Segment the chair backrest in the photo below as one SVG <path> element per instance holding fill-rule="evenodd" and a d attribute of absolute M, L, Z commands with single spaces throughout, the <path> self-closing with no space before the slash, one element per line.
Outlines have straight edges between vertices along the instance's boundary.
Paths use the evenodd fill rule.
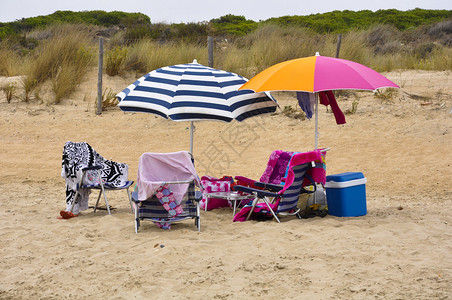
<path fill-rule="evenodd" d="M 283 196 L 279 201 L 276 213 L 280 212 L 289 211 L 297 208 L 297 206 L 301 190 L 303 186 L 303 181 L 305 177 L 306 173 L 311 167 L 311 162 L 305 163 L 293 166 L 292 170 L 294 174 L 294 180 L 287 189 L 283 192 Z"/>
<path fill-rule="evenodd" d="M 321 151 L 317 150 L 307 152 L 294 154 L 291 159 L 289 163 L 289 170 L 285 184 L 283 188 L 279 193 L 284 195 L 279 201 L 277 208 L 277 212 L 287 211 L 296 208 L 301 190 L 304 185 L 307 185 L 307 182 L 305 181 L 306 173 L 309 173 L 312 167 L 312 162 L 316 161 L 320 161 L 322 157 Z"/>

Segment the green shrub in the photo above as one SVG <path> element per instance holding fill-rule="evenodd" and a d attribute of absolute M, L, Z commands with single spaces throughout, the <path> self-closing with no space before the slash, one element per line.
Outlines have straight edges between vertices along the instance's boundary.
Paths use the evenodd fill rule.
<path fill-rule="evenodd" d="M 395 96 L 396 95 L 398 94 L 398 89 L 394 88 L 386 88 L 384 89 L 378 89 L 374 94 L 374 96 L 378 99 L 380 99 L 383 104 L 383 102 L 392 103 Z"/>
<path fill-rule="evenodd" d="M 244 36 L 249 33 L 253 31 L 258 27 L 258 23 L 252 20 L 248 20 L 243 16 L 237 16 L 229 14 L 219 18 L 210 20 L 210 24 L 211 22 L 217 35 L 236 36 Z"/>
<path fill-rule="evenodd" d="M 288 106 L 284 106 L 284 107 L 281 113 L 283 115 L 290 118 L 297 119 L 305 120 L 306 118 L 306 114 L 302 110 L 298 110 L 290 105 Z"/>
<path fill-rule="evenodd" d="M 120 47 L 116 47 L 106 52 L 106 64 L 105 69 L 107 74 L 111 76 L 113 76 L 118 75 L 123 73 L 127 56 L 127 48 Z"/>
<path fill-rule="evenodd" d="M 352 104 L 351 108 L 346 110 L 344 113 L 347 115 L 355 114 L 357 111 L 358 106 L 359 102 L 359 98 L 356 96 L 352 103 Z"/>
<path fill-rule="evenodd" d="M 82 14 L 60 11 L 55 14 L 8 23 L 0 23 L 0 33 L 9 32 L 0 43 L 0 76 L 26 75 L 17 85 L 25 91 L 17 96 L 24 101 L 29 101 L 35 91 L 35 97 L 50 86 L 55 97 L 51 100 L 56 103 L 69 96 L 82 81 L 87 71 L 92 67 L 97 47 L 97 35 L 104 35 L 106 47 L 105 68 L 107 74 L 112 76 L 130 71 L 140 75 L 164 66 L 192 62 L 195 58 L 200 63 L 207 65 L 207 35 L 215 35 L 214 66 L 250 78 L 267 67 L 286 60 L 314 55 L 316 51 L 325 56 L 335 56 L 338 32 L 342 33 L 340 57 L 361 63 L 380 72 L 403 69 L 452 70 L 452 11 L 415 10 L 404 12 L 395 10 L 367 11 L 356 12 L 342 11 L 306 16 L 289 16 L 257 22 L 248 20 L 242 16 L 227 15 L 207 22 L 171 24 L 158 23 L 152 24 L 148 18 L 140 14 L 128 14 L 117 12 L 113 14 L 97 11 Z M 78 23 L 78 25 L 62 24 L 66 22 Z M 80 24 L 97 24 L 89 26 Z M 103 25 L 116 27 L 99 27 Z M 60 25 L 47 26 L 56 23 Z"/>
<path fill-rule="evenodd" d="M 5 94 L 7 101 L 7 103 L 10 103 L 12 99 L 15 95 L 16 90 L 17 86 L 18 85 L 14 82 L 10 83 L 9 83 L 2 86 L 1 89 Z"/>

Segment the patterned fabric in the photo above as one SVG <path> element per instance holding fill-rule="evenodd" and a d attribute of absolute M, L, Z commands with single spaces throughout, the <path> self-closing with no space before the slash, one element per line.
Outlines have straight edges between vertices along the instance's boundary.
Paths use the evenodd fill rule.
<path fill-rule="evenodd" d="M 160 187 L 157 191 L 155 195 L 162 205 L 168 212 L 170 217 L 175 217 L 183 213 L 183 210 L 180 204 L 177 203 L 175 198 L 168 184 L 164 184 L 164 185 Z"/>
<path fill-rule="evenodd" d="M 203 198 L 200 203 L 200 208 L 205 210 L 206 200 L 206 194 L 216 192 L 226 192 L 230 191 L 231 185 L 233 181 L 232 177 L 226 176 L 222 178 L 218 179 L 211 176 L 206 175 L 201 177 L 201 183 L 204 188 L 203 193 Z M 232 207 L 232 204 L 226 199 L 213 198 L 209 198 L 207 210 L 224 207 Z"/>
<path fill-rule="evenodd" d="M 259 181 L 262 182 L 276 184 L 280 184 L 283 180 L 285 176 L 289 162 L 294 152 L 287 151 L 275 150 L 270 156 L 266 169 L 261 177 Z"/>
<path fill-rule="evenodd" d="M 97 176 L 95 172 L 101 172 L 100 176 L 104 184 L 107 184 L 113 187 L 120 187 L 126 184 L 128 176 L 128 164 L 120 163 L 105 159 L 92 148 L 89 144 L 84 142 L 76 143 L 68 141 L 65 145 L 63 150 L 61 175 L 66 183 L 66 197 L 67 211 L 72 207 L 73 214 L 78 214 L 79 211 L 88 209 L 88 202 L 90 191 L 89 189 L 80 189 L 78 199 L 74 199 L 77 190 L 79 185 L 97 185 L 100 183 L 96 181 Z M 82 178 L 82 168 L 89 167 L 101 164 L 102 170 L 93 170 L 87 171 L 84 179 L 82 183 L 80 182 Z"/>
<path fill-rule="evenodd" d="M 195 182 L 190 183 L 186 193 L 181 202 L 181 210 L 182 212 L 175 217 L 172 217 L 168 211 L 163 207 L 161 202 L 155 194 L 145 201 L 138 201 L 138 192 L 132 192 L 132 198 L 138 209 L 138 227 L 140 219 L 148 219 L 154 222 L 155 225 L 162 229 L 171 229 L 172 222 L 180 221 L 191 218 L 198 218 L 198 211 L 196 202 L 194 201 L 195 197 Z M 175 183 L 170 185 L 174 187 Z"/>
<path fill-rule="evenodd" d="M 262 182 L 269 183 L 270 177 L 273 172 L 275 168 L 276 163 L 278 160 L 282 151 L 280 150 L 276 150 L 271 153 L 267 166 L 263 173 L 259 181 Z"/>
<path fill-rule="evenodd" d="M 288 166 L 291 158 L 294 153 L 295 152 L 282 151 L 278 160 L 276 163 L 274 172 L 270 178 L 268 183 L 279 184 L 283 182 L 286 176 L 286 174 L 288 170 Z"/>

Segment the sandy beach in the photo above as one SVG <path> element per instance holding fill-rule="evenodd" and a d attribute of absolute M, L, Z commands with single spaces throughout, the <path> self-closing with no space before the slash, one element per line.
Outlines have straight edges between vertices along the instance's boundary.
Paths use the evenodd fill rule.
<path fill-rule="evenodd" d="M 109 202 L 115 208 L 111 216 L 105 211 L 84 210 L 76 219 L 58 220 L 59 211 L 65 209 L 65 181 L 60 177 L 62 149 L 66 141 L 87 142 L 104 157 L 129 164 L 129 180 L 136 180 L 139 156 L 144 152 L 172 152 L 189 149 L 189 123 L 168 121 L 150 114 L 121 112 L 118 108 L 110 108 L 99 115 L 95 114 L 96 74 L 94 70 L 72 98 L 55 105 L 47 105 L 36 100 L 26 103 L 14 98 L 9 104 L 4 94 L 0 93 L 0 187 L 0 299 L 385 299 L 452 299 L 452 76 L 451 72 L 395 71 L 384 75 L 402 87 L 390 101 L 377 98 L 370 92 L 358 92 L 359 102 L 356 113 L 346 115 L 347 124 L 337 126 L 331 112 L 322 106 L 319 113 L 319 146 L 331 148 L 327 155 L 327 175 L 348 172 L 363 172 L 367 180 L 366 188 L 368 214 L 361 217 L 342 218 L 332 216 L 303 219 L 284 217 L 280 225 L 274 221 L 233 223 L 231 207 L 201 212 L 201 233 L 191 221 L 174 224 L 171 230 L 163 230 L 145 221 L 138 234 L 134 234 L 134 222 L 126 194 L 122 191 L 108 192 Z M 280 108 L 276 114 L 252 118 L 241 123 L 197 122 L 194 140 L 195 165 L 199 176 L 239 175 L 260 179 L 272 150 L 309 151 L 314 148 L 314 120 L 293 119 L 281 114 L 282 108 L 297 105 L 293 95 L 277 93 Z M 105 76 L 104 86 L 118 93 L 135 80 L 134 75 L 125 78 Z M 351 94 L 347 99 L 339 98 L 338 103 L 343 111 L 349 110 L 355 97 Z M 0 83 L 19 79 L 0 77 Z M 51 95 L 44 90 L 42 94 L 43 101 Z M 90 198 L 91 206 L 96 198 L 94 194 Z"/>

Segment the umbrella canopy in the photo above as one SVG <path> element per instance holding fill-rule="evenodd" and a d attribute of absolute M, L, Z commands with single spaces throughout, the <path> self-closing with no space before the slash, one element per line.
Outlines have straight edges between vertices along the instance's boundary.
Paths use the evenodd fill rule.
<path fill-rule="evenodd" d="M 245 83 L 239 90 L 252 90 L 256 92 L 273 91 L 291 91 L 316 93 L 318 92 L 344 89 L 365 90 L 375 90 L 379 88 L 389 87 L 398 88 L 400 87 L 379 73 L 361 64 L 343 59 L 321 56 L 317 52 L 315 56 L 295 59 L 276 64 L 262 71 Z M 318 146 L 318 100 L 315 103 L 315 150 Z"/>
<path fill-rule="evenodd" d="M 185 121 L 214 120 L 228 122 L 233 120 L 242 121 L 250 117 L 276 111 L 277 103 L 269 93 L 256 93 L 249 90 L 237 91 L 248 79 L 233 73 L 215 69 L 199 64 L 194 59 L 193 63 L 170 66 L 154 70 L 140 78 L 117 95 L 120 109 L 124 111 L 135 112 L 145 112 L 154 114 L 176 121 Z M 191 135 L 190 150 L 193 154 L 193 122 L 191 128 Z"/>
<path fill-rule="evenodd" d="M 272 66 L 259 73 L 242 86 L 239 90 L 249 89 L 256 92 L 271 91 L 296 91 L 315 92 L 331 90 L 347 89 L 368 90 L 374 90 L 385 87 L 393 87 L 398 88 L 399 86 L 377 72 L 361 64 L 347 60 L 316 55 L 314 56 L 290 60 Z"/>

